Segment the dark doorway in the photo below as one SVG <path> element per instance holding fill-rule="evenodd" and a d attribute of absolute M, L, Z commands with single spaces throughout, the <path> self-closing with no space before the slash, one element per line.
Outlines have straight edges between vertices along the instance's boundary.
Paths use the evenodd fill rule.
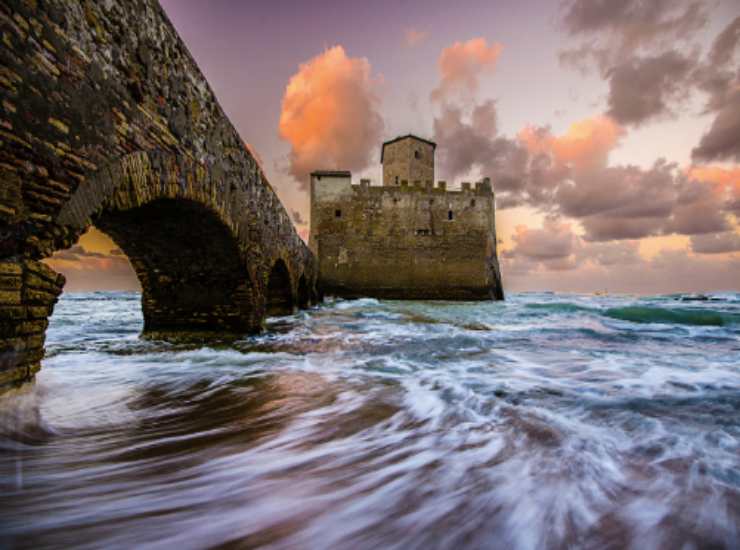
<path fill-rule="evenodd" d="M 271 271 L 268 282 L 267 293 L 267 316 L 274 316 L 291 315 L 293 312 L 293 298 L 289 271 L 284 261 L 281 259 L 276 262 Z"/>

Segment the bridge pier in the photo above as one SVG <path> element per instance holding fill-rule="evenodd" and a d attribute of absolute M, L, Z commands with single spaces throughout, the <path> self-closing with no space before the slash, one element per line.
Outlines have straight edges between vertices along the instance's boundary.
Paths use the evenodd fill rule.
<path fill-rule="evenodd" d="M 274 316 L 291 315 L 295 308 L 291 279 L 289 271 L 285 263 L 282 259 L 278 259 L 272 268 L 269 275 L 267 287 L 266 306 L 266 312 L 268 316 Z"/>
<path fill-rule="evenodd" d="M 144 320 L 144 332 L 213 331 L 238 333 L 255 332 L 262 326 L 247 263 L 234 236 L 214 212 L 194 201 L 182 199 L 158 199 L 142 205 L 123 210 L 107 211 L 97 217 L 95 225 L 111 237 L 128 257 L 139 279 L 142 289 L 142 309 Z"/>
<path fill-rule="evenodd" d="M 40 368 L 44 353 L 45 331 L 57 300 L 62 291 L 65 281 L 64 277 L 42 263 L 34 260 L 13 258 L 0 260 L 0 387 L 23 382 L 31 379 Z"/>

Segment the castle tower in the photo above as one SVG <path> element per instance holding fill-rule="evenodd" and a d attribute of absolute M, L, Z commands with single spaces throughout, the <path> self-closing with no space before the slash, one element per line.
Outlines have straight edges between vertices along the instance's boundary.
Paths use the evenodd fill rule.
<path fill-rule="evenodd" d="M 381 162 L 383 166 L 383 186 L 398 186 L 405 181 L 410 185 L 418 184 L 422 186 L 434 184 L 434 155 L 436 147 L 435 143 L 410 134 L 382 143 Z"/>

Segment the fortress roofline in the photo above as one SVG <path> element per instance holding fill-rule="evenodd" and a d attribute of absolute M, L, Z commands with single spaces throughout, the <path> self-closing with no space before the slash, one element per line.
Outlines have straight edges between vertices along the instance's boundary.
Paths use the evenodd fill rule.
<path fill-rule="evenodd" d="M 435 149 L 437 144 L 434 142 L 420 137 L 413 134 L 405 134 L 407 135 L 398 136 L 390 140 L 383 142 L 381 149 L 381 163 L 383 162 L 384 150 L 386 146 L 394 143 L 403 139 L 412 138 L 430 145 Z"/>
<path fill-rule="evenodd" d="M 351 177 L 351 172 L 344 170 L 318 170 L 311 172 L 310 176 L 318 176 L 345 177 Z"/>

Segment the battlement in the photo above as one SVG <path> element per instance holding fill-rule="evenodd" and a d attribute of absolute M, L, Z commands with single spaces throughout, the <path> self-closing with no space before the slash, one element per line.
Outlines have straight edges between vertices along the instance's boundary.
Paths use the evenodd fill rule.
<path fill-rule="evenodd" d="M 370 192 L 392 192 L 429 193 L 457 195 L 461 194 L 494 195 L 493 187 L 491 181 L 488 177 L 474 183 L 464 181 L 455 187 L 449 186 L 447 181 L 441 180 L 435 183 L 428 181 L 423 182 L 418 180 L 411 182 L 402 179 L 398 186 L 373 185 L 372 180 L 363 178 L 357 183 L 352 183 L 352 176 L 350 171 L 316 171 L 311 174 L 311 185 L 329 184 L 340 185 L 347 188 L 362 190 L 374 190 Z"/>
<path fill-rule="evenodd" d="M 368 296 L 415 299 L 502 299 L 503 295 L 496 251 L 495 198 L 490 177 L 476 183 L 464 182 L 453 187 L 445 181 L 434 182 L 434 155 L 436 143 L 412 135 L 405 135 L 384 143 L 381 152 L 383 167 L 383 185 L 375 185 L 366 177 L 353 185 L 351 172 L 332 170 L 312 172 L 310 181 L 311 215 L 309 245 L 319 260 L 320 280 L 325 292 L 343 296 Z"/>

